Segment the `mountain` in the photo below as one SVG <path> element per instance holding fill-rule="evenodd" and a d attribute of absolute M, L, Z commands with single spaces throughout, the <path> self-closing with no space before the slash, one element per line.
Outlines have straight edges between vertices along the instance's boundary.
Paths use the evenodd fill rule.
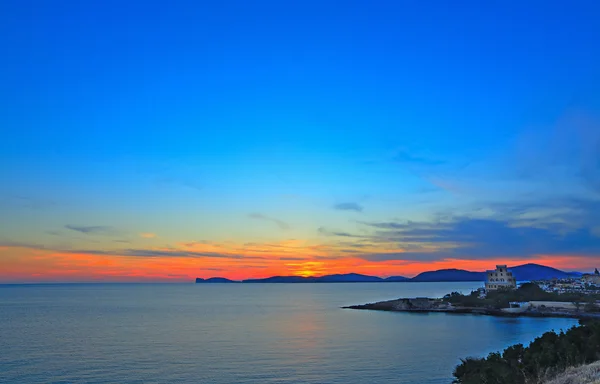
<path fill-rule="evenodd" d="M 384 280 L 379 277 L 370 276 L 353 273 L 343 274 L 328 275 L 316 278 L 316 282 L 380 282 Z"/>
<path fill-rule="evenodd" d="M 402 276 L 391 276 L 384 279 L 383 278 L 384 282 L 404 282 L 409 281 L 412 279 Z"/>
<path fill-rule="evenodd" d="M 537 264 L 530 263 L 522 265 L 508 268 L 513 274 L 517 281 L 521 281 L 542 280 L 556 278 L 565 278 L 581 276 L 576 273 L 570 272 L 565 272 L 554 268 L 541 265 Z"/>
<path fill-rule="evenodd" d="M 385 281 L 381 278 L 353 273 L 347 274 L 340 274 L 328 275 L 317 277 L 286 276 L 277 276 L 261 279 L 254 279 L 244 280 L 245 283 L 326 283 L 349 282 L 378 282 Z"/>
<path fill-rule="evenodd" d="M 544 279 L 576 277 L 581 275 L 577 272 L 565 272 L 551 267 L 531 263 L 512 267 L 508 267 L 517 281 L 546 280 Z M 486 272 L 474 272 L 457 269 L 444 269 L 440 270 L 424 272 L 411 279 L 411 281 L 418 282 L 446 282 L 469 281 L 485 281 L 486 277 Z"/>
<path fill-rule="evenodd" d="M 208 279 L 196 278 L 196 283 L 235 283 L 237 282 L 226 278 L 218 277 L 213 277 Z"/>
<path fill-rule="evenodd" d="M 486 277 L 486 272 L 476 272 L 458 269 L 442 269 L 440 270 L 430 271 L 424 272 L 412 278 L 408 278 L 401 276 L 392 276 L 384 279 L 379 277 L 353 273 L 328 275 L 317 277 L 287 276 L 276 276 L 260 279 L 253 279 L 243 280 L 244 283 L 317 283 L 366 282 L 449 282 L 472 281 L 485 281 Z M 530 263 L 526 264 L 507 268 L 512 271 L 517 281 L 521 281 L 542 280 L 556 278 L 580 277 L 582 273 L 576 272 L 566 272 L 551 267 Z M 216 277 L 204 280 L 206 279 L 197 278 L 195 283 L 230 283 L 237 282 L 224 278 Z"/>
<path fill-rule="evenodd" d="M 299 283 L 314 282 L 311 280 L 315 278 L 310 278 L 298 276 L 273 276 L 268 278 L 258 279 L 249 279 L 241 281 L 244 283 Z"/>
<path fill-rule="evenodd" d="M 410 280 L 414 282 L 445 282 L 468 281 L 485 281 L 486 276 L 484 272 L 474 272 L 458 269 L 440 269 L 442 270 L 430 271 L 421 273 Z"/>

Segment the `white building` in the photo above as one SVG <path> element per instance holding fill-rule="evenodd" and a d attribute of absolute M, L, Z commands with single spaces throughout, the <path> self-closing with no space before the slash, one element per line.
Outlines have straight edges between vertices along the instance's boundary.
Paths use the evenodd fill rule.
<path fill-rule="evenodd" d="M 497 265 L 495 270 L 490 270 L 486 271 L 486 280 L 485 285 L 486 291 L 492 291 L 500 289 L 516 289 L 516 280 L 508 269 L 506 265 Z"/>
<path fill-rule="evenodd" d="M 584 283 L 596 285 L 600 285 L 600 273 L 596 267 L 594 274 L 583 274 L 580 280 Z"/>

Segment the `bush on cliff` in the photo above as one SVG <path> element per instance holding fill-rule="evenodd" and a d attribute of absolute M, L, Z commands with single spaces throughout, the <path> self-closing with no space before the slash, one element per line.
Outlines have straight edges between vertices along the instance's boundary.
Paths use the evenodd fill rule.
<path fill-rule="evenodd" d="M 477 384 L 484 383 L 507 384 L 522 384 L 539 383 L 564 371 L 569 367 L 588 364 L 600 359 L 600 322 L 597 321 L 575 327 L 565 332 L 558 333 L 548 332 L 537 338 L 527 347 L 520 344 L 514 345 L 501 352 L 491 353 L 485 358 L 470 358 L 462 359 L 460 364 L 456 367 L 453 374 L 455 379 L 452 383 L 461 384 Z"/>

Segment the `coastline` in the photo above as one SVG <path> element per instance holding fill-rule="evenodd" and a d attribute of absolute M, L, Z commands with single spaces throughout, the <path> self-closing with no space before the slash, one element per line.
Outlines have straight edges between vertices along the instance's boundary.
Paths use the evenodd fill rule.
<path fill-rule="evenodd" d="M 508 312 L 501 309 L 478 307 L 452 306 L 444 302 L 440 299 L 420 298 L 417 299 L 405 298 L 357 305 L 345 306 L 340 308 L 344 309 L 365 310 L 395 312 L 418 313 L 428 313 L 467 314 L 482 315 L 500 317 L 516 317 L 563 318 L 586 319 L 600 319 L 600 313 L 589 313 L 578 311 L 574 311 L 545 308 L 544 310 L 534 309 L 518 312 Z"/>

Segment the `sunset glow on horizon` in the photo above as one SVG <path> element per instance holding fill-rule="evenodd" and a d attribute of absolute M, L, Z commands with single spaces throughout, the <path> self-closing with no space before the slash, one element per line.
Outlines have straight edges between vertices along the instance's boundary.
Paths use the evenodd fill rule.
<path fill-rule="evenodd" d="M 591 49 L 600 38 L 600 28 L 591 2 L 574 7 L 551 4 L 493 4 L 472 1 L 462 7 L 424 2 L 312 2 L 239 1 L 124 4 L 115 1 L 65 2 L 14 2 L 0 3 L 1 47 L 5 57 L 0 77 L 0 283 L 100 281 L 183 281 L 218 276 L 237 280 L 281 275 L 312 276 L 345 273 L 410 277 L 425 271 L 452 268 L 481 271 L 503 264 L 537 263 L 563 270 L 589 272 L 600 264 L 600 50 Z"/>
<path fill-rule="evenodd" d="M 366 275 L 383 277 L 396 276 L 413 277 L 422 272 L 441 269 L 461 269 L 473 271 L 482 271 L 493 268 L 496 264 L 508 264 L 514 266 L 529 263 L 536 263 L 565 270 L 591 271 L 595 265 L 595 260 L 579 256 L 537 256 L 533 258 L 502 258 L 482 260 L 445 259 L 432 262 L 401 260 L 374 262 L 361 259 L 360 256 L 326 260 L 309 257 L 292 260 L 277 256 L 271 257 L 265 255 L 253 261 L 240 261 L 244 257 L 224 260 L 220 257 L 199 259 L 193 257 L 167 256 L 147 258 L 136 256 L 108 255 L 35 250 L 17 247 L 2 247 L 0 251 L 0 281 L 9 282 L 83 282 L 87 281 L 126 282 L 130 281 L 165 282 L 189 282 L 196 278 L 223 277 L 234 280 L 240 280 L 278 276 L 321 276 L 331 274 L 360 273 Z"/>

